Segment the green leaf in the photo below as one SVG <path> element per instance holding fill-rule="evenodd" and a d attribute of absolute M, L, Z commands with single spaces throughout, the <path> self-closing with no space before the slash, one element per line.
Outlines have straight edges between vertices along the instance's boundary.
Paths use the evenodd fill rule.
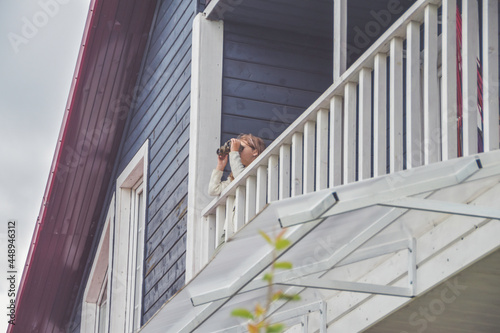
<path fill-rule="evenodd" d="M 271 325 L 266 328 L 266 333 L 280 333 L 284 331 L 285 327 L 285 325 L 280 323 L 275 324 Z"/>
<path fill-rule="evenodd" d="M 266 273 L 262 278 L 264 281 L 271 282 L 273 278 L 273 275 L 270 273 Z"/>
<path fill-rule="evenodd" d="M 291 262 L 275 262 L 274 265 L 275 268 L 278 269 L 292 269 L 293 266 Z"/>
<path fill-rule="evenodd" d="M 273 241 L 271 239 L 266 233 L 261 230 L 258 231 L 261 236 L 270 244 L 273 245 Z"/>
<path fill-rule="evenodd" d="M 232 316 L 236 317 L 240 317 L 248 319 L 254 319 L 254 317 L 252 313 L 248 310 L 243 308 L 236 308 L 238 309 L 234 309 L 231 313 Z"/>
<path fill-rule="evenodd" d="M 275 246 L 276 250 L 282 250 L 286 248 L 290 245 L 290 241 L 287 239 L 279 239 L 278 241 L 277 239 Z"/>

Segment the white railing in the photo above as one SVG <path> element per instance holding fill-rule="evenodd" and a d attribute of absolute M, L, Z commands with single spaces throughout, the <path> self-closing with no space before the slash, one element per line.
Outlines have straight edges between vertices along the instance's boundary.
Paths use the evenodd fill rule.
<path fill-rule="evenodd" d="M 462 82 L 463 128 L 460 132 L 462 138 L 457 140 L 457 62 L 456 1 L 431 1 L 419 0 L 406 12 L 324 93 L 237 178 L 214 200 L 202 212 L 202 223 L 210 223 L 203 247 L 205 261 L 222 240 L 222 234 L 227 239 L 258 213 L 269 202 L 322 189 L 453 158 L 462 150 L 464 156 L 478 153 L 477 70 L 476 59 L 479 47 L 479 34 L 482 34 L 483 122 L 484 151 L 499 149 L 498 70 L 498 0 L 482 0 L 482 26 L 479 26 L 477 0 L 462 0 Z M 438 36 L 438 9 L 440 5 L 442 14 L 442 33 Z M 424 39 L 423 52 L 420 39 L 422 27 Z"/>

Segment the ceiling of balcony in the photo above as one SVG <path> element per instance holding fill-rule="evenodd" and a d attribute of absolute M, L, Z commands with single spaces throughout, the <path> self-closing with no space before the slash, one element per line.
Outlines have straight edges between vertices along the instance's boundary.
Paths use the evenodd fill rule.
<path fill-rule="evenodd" d="M 205 12 L 210 20 L 223 20 L 253 25 L 266 28 L 277 29 L 333 39 L 333 0 L 212 0 L 207 6 Z M 349 0 L 347 9 L 348 15 L 347 29 L 348 33 L 348 46 L 354 56 L 349 62 L 351 63 L 370 45 L 408 8 L 413 4 L 416 0 Z"/>

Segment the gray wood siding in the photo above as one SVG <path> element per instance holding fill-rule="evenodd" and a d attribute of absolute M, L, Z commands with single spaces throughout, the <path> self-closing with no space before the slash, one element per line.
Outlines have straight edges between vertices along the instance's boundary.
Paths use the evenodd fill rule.
<path fill-rule="evenodd" d="M 166 301 L 184 285 L 185 275 L 187 188 L 189 140 L 190 82 L 192 20 L 196 14 L 197 2 L 186 0 L 161 1 L 157 11 L 157 15 L 150 37 L 149 45 L 140 82 L 137 91 L 123 144 L 119 170 L 121 172 L 144 142 L 149 139 L 148 201 L 144 274 L 143 305 L 143 322 L 147 321 Z"/>
<path fill-rule="evenodd" d="M 262 137 L 268 144 L 274 139 L 332 84 L 332 39 L 289 32 L 282 30 L 265 29 L 233 22 L 225 22 L 222 114 L 222 143 L 241 133 L 250 133 Z"/>

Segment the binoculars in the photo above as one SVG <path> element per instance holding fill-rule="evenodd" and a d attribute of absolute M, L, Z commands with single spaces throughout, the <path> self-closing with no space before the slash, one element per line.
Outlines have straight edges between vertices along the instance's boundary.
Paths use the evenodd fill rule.
<path fill-rule="evenodd" d="M 231 149 L 231 140 L 228 140 L 227 142 L 218 149 L 217 150 L 217 155 L 223 157 L 229 154 L 229 153 Z M 242 152 L 244 148 L 244 146 L 242 145 L 240 145 L 239 150 L 239 152 Z"/>
<path fill-rule="evenodd" d="M 217 155 L 221 156 L 222 157 L 228 155 L 230 151 L 231 145 L 231 140 L 228 140 L 227 142 L 218 149 L 217 150 Z"/>

